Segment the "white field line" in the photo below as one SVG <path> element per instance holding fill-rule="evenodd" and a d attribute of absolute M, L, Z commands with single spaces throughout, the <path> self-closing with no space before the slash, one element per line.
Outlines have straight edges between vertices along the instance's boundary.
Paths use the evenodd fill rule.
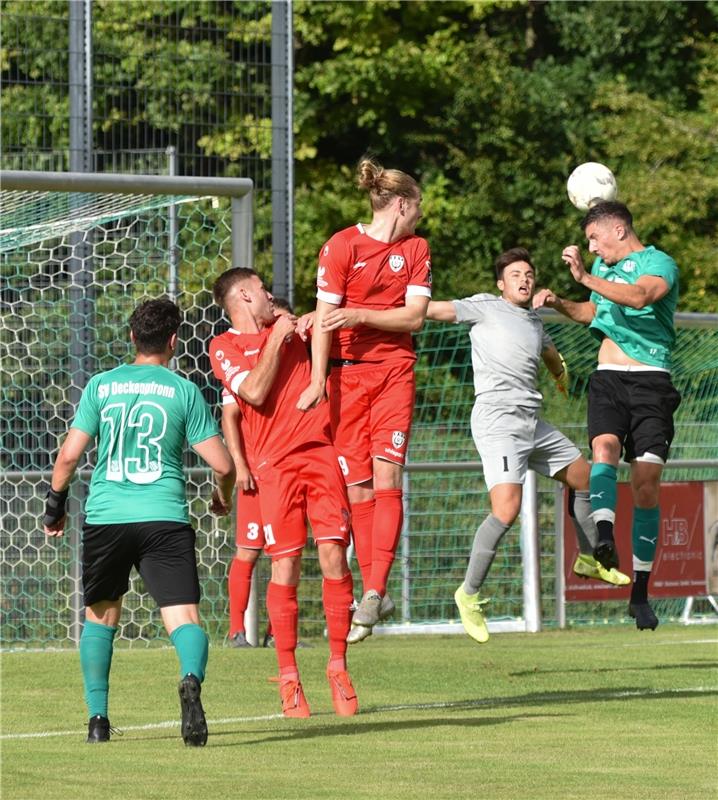
<path fill-rule="evenodd" d="M 379 706 L 368 709 L 363 714 L 388 713 L 409 710 L 419 711 L 455 708 L 460 709 L 507 706 L 519 706 L 523 704 L 521 696 L 516 697 L 488 698 L 471 701 L 457 701 Z M 673 689 L 660 689 L 606 692 L 601 694 L 601 701 L 623 698 L 656 696 L 662 694 L 705 693 L 718 691 L 718 687 L 706 687 L 702 686 Z M 13 740 L 70 736 L 78 737 L 83 734 L 82 729 L 59 731 L 49 731 L 0 735 L 0 740 Z M 257 716 L 237 717 L 208 720 L 208 727 L 242 723 L 270 721 L 283 718 L 282 713 Z M 155 730 L 176 728 L 180 725 L 178 720 L 123 727 L 121 732 Z M 531 702 L 533 703 L 545 697 L 546 702 L 557 699 L 555 692 L 543 695 L 532 695 Z M 327 712 L 326 716 L 334 716 Z M 314 716 L 324 716 L 322 713 Z M 590 703 L 590 698 L 585 699 Z"/>
<path fill-rule="evenodd" d="M 718 644 L 718 638 L 686 640 L 645 641 L 633 643 L 625 643 L 617 646 L 627 648 L 640 647 L 645 648 L 647 644 L 652 647 L 665 646 L 676 646 L 690 644 Z M 7 654 L 36 653 L 66 653 L 77 655 L 79 649 L 68 647 L 52 647 L 32 648 L 16 647 L 4 648 L 0 647 L 0 656 Z M 125 648 L 121 646 L 114 652 L 141 654 L 151 651 L 166 650 L 174 650 L 173 646 L 167 645 L 149 647 L 132 647 Z M 581 647 L 600 647 L 605 648 L 608 646 L 598 643 L 584 643 Z M 210 650 L 216 649 L 223 650 L 222 645 L 210 645 Z M 555 647 L 555 641 L 546 646 Z M 610 645 L 611 649 L 615 649 L 615 645 Z M 540 643 L 540 639 L 536 639 L 536 643 Z"/>

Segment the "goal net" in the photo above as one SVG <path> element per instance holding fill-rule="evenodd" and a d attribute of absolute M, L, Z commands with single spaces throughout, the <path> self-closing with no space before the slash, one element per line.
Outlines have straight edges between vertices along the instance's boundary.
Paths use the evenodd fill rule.
<path fill-rule="evenodd" d="M 3 524 L 0 533 L 0 642 L 4 646 L 41 647 L 76 643 L 82 619 L 79 575 L 81 511 L 93 459 L 91 453 L 72 485 L 69 521 L 64 539 L 47 541 L 39 526 L 53 462 L 88 376 L 132 358 L 126 323 L 138 300 L 165 294 L 175 297 L 185 314 L 174 368 L 199 386 L 208 402 L 218 409 L 218 393 L 207 358 L 208 340 L 227 327 L 212 303 L 211 286 L 217 275 L 232 265 L 232 211 L 229 199 L 173 194 L 2 191 L 0 250 L 3 282 L 0 333 L 4 354 L 0 392 Z M 417 404 L 405 486 L 406 526 L 388 589 L 398 606 L 396 621 L 418 630 L 434 624 L 459 631 L 452 593 L 461 581 L 476 527 L 490 508 L 469 427 L 473 388 L 469 340 L 463 327 L 428 324 L 417 338 Z M 714 320 L 685 317 L 679 323 L 674 380 L 684 399 L 678 412 L 672 459 L 713 460 L 712 467 L 669 472 L 667 479 L 718 479 L 718 332 Z M 188 496 L 197 542 L 202 594 L 201 614 L 213 640 L 222 642 L 227 632 L 226 574 L 235 549 L 232 520 L 218 520 L 207 512 L 211 486 L 208 470 L 187 452 Z M 552 320 L 546 323 L 573 374 L 569 399 L 557 394 L 545 371 L 541 375 L 545 415 L 586 451 L 586 383 L 595 363 L 596 345 L 584 327 Z M 490 615 L 493 623 L 521 621 L 525 613 L 518 523 L 505 536 L 485 588 L 492 601 Z M 542 620 L 547 626 L 555 622 L 556 491 L 554 482 L 538 479 Z M 159 616 L 139 577 L 134 574 L 126 600 L 119 640 L 142 645 L 165 640 Z M 324 628 L 319 570 L 314 550 L 307 551 L 299 597 L 302 636 L 321 634 Z M 571 604 L 568 613 L 571 622 L 600 622 L 625 618 L 625 603 Z M 260 558 L 258 569 L 260 625 L 267 619 L 261 599 L 269 576 L 269 561 Z M 661 600 L 660 613 L 679 618 L 683 603 Z"/>

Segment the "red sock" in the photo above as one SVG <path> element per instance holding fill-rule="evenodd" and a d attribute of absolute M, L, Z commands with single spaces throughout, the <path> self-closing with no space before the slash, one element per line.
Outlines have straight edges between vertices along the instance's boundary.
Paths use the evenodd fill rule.
<path fill-rule="evenodd" d="M 363 589 L 372 588 L 384 596 L 389 573 L 395 556 L 396 549 L 401 533 L 403 522 L 402 489 L 391 489 L 389 490 L 375 490 L 375 504 L 374 523 L 372 533 L 372 568 L 370 577 Z"/>
<path fill-rule="evenodd" d="M 372 557 L 372 531 L 375 508 L 375 499 L 351 504 L 353 540 L 356 558 L 361 573 L 363 586 L 365 591 L 371 573 Z"/>
<path fill-rule="evenodd" d="M 330 652 L 330 669 L 346 669 L 345 657 L 347 649 L 346 638 L 350 629 L 352 612 L 351 607 L 353 600 L 353 580 L 350 572 L 341 579 L 334 579 L 324 578 L 322 584 L 322 596 L 327 628 Z M 340 659 L 342 667 L 336 666 Z"/>
<path fill-rule="evenodd" d="M 267 608 L 272 626 L 278 663 L 281 674 L 290 670 L 297 671 L 295 653 L 297 642 L 298 612 L 297 587 L 278 584 L 270 581 L 267 588 Z"/>
<path fill-rule="evenodd" d="M 236 633 L 245 631 L 244 620 L 244 615 L 247 608 L 251 586 L 252 574 L 255 562 L 242 560 L 236 557 L 231 562 L 228 579 L 229 610 L 230 618 L 230 637 Z"/>

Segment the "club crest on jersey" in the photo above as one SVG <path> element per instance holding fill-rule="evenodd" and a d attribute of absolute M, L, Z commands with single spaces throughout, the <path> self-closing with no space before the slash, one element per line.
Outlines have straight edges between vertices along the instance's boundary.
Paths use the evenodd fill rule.
<path fill-rule="evenodd" d="M 215 354 L 215 358 L 220 361 L 222 361 L 223 360 L 225 356 L 224 352 L 220 349 L 218 349 Z"/>
<path fill-rule="evenodd" d="M 405 261 L 404 257 L 400 255 L 390 255 L 389 259 L 389 263 L 390 269 L 394 272 L 398 272 L 403 268 Z"/>
<path fill-rule="evenodd" d="M 400 449 L 403 447 L 406 441 L 406 436 L 404 432 L 400 431 L 394 431 L 392 434 L 392 444 L 395 448 Z"/>

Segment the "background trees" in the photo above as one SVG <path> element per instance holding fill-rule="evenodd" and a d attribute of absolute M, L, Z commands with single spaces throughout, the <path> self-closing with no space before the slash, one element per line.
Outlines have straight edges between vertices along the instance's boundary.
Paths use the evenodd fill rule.
<path fill-rule="evenodd" d="M 493 289 L 491 262 L 499 250 L 518 244 L 529 246 L 540 269 L 539 280 L 573 297 L 582 296 L 558 258 L 563 245 L 581 240 L 577 213 L 565 197 L 565 179 L 576 164 L 588 160 L 605 161 L 617 174 L 621 197 L 633 209 L 641 239 L 670 251 L 681 267 L 681 310 L 718 311 L 718 2 L 544 2 L 535 0 L 330 2 L 295 0 L 295 262 L 297 307 L 312 306 L 316 254 L 324 239 L 336 229 L 368 216 L 368 200 L 354 188 L 354 165 L 367 151 L 421 179 L 426 211 L 421 230 L 433 247 L 437 298 Z M 246 174 L 248 159 L 266 160 L 271 151 L 270 74 L 252 54 L 270 46 L 270 3 L 182 0 L 141 3 L 94 0 L 96 146 L 101 149 L 179 146 L 184 174 Z M 2 51 L 4 161 L 12 150 L 55 152 L 68 147 L 66 4 L 63 0 L 5 0 Z M 270 228 L 270 192 L 260 186 L 257 201 L 258 237 L 264 243 Z M 257 264 L 265 273 L 271 270 L 271 252 L 259 246 Z"/>

